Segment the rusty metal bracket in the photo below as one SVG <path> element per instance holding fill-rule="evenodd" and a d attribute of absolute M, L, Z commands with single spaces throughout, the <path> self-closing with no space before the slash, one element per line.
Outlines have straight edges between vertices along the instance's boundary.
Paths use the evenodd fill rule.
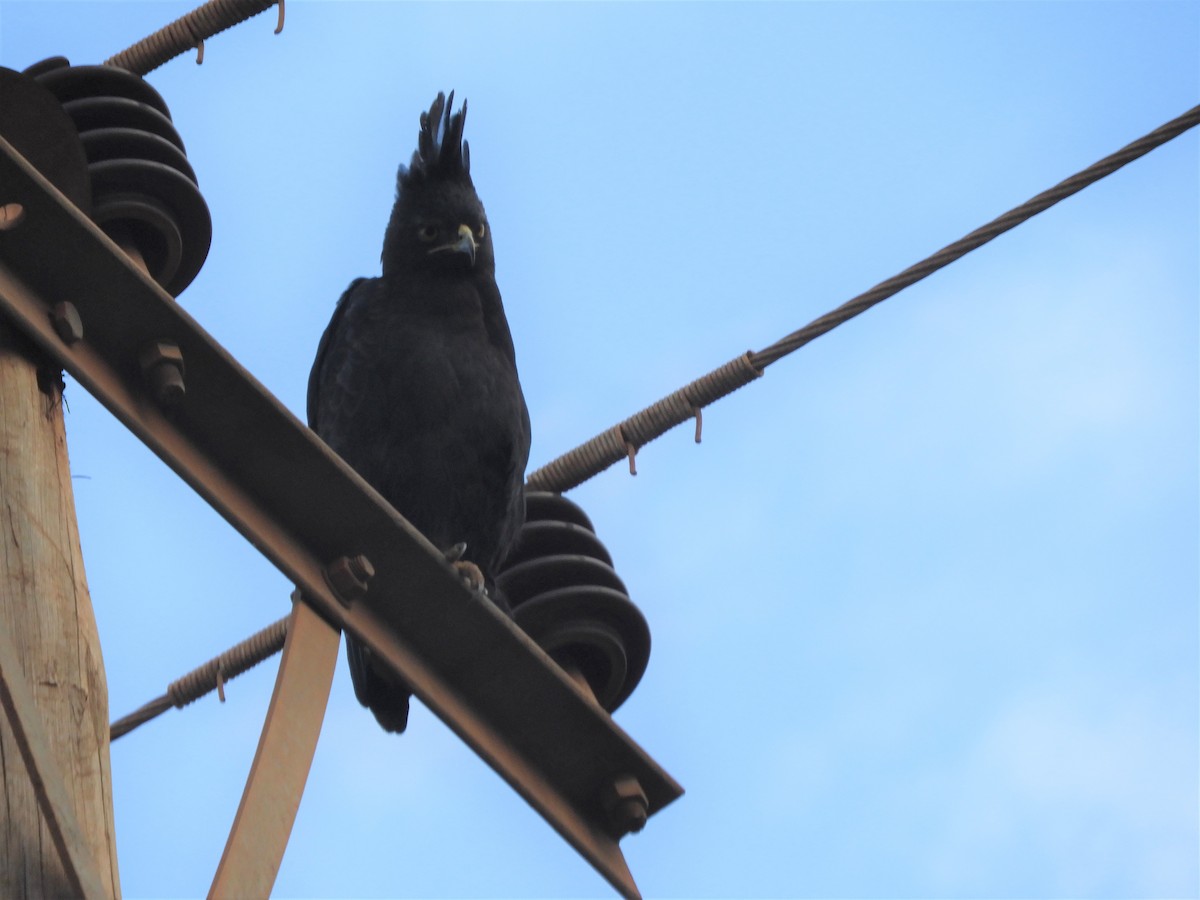
<path fill-rule="evenodd" d="M 239 808 L 209 893 L 209 900 L 218 900 L 269 896 L 284 854 L 316 748 L 327 705 L 339 650 L 340 633 L 296 597 L 273 695 L 259 743 Z"/>
<path fill-rule="evenodd" d="M 453 575 L 440 553 L 255 379 L 5 141 L 0 138 L 0 204 L 19 203 L 25 212 L 19 223 L 0 233 L 0 312 L 18 325 L 299 587 L 307 603 L 333 626 L 353 634 L 410 685 L 423 702 L 481 756 L 624 896 L 638 895 L 602 801 L 607 787 L 618 777 L 634 777 L 645 793 L 650 817 L 682 794 L 682 788 L 519 629 L 492 605 L 479 600 Z M 170 342 L 187 365 L 187 392 L 163 407 L 144 378 L 139 356 L 146 346 Z M 365 594 L 346 606 L 327 582 L 326 571 L 335 560 L 360 556 L 369 560 L 375 573 Z M 55 325 L 54 309 L 65 300 L 78 312 L 81 338 L 66 342 Z"/>

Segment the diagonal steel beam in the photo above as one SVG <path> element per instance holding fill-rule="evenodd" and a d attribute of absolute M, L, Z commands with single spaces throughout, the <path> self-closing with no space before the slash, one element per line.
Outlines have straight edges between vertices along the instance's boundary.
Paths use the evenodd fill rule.
<path fill-rule="evenodd" d="M 332 624 L 360 638 L 624 896 L 638 894 L 618 845 L 622 832 L 604 805 L 616 781 L 632 777 L 641 787 L 651 816 L 682 794 L 682 789 L 521 631 L 491 604 L 479 602 L 450 572 L 437 550 L 299 421 L 8 144 L 0 138 L 0 206 L 19 203 L 23 213 L 15 227 L 0 231 L 0 308 L 294 582 L 312 607 Z M 146 351 L 164 342 L 176 345 L 184 363 L 187 390 L 175 405 L 163 406 L 146 382 L 141 361 Z M 363 596 L 338 595 L 325 574 L 334 563 L 363 555 L 375 571 Z"/>

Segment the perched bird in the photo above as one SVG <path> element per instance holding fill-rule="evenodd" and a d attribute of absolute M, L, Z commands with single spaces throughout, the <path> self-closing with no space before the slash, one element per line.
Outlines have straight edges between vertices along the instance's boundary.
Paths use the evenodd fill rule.
<path fill-rule="evenodd" d="M 307 410 L 310 427 L 458 567 L 476 572 L 474 580 L 504 609 L 491 580 L 524 521 L 524 474 L 530 443 L 529 419 L 517 372 L 513 343 L 494 275 L 493 245 L 487 218 L 470 176 L 469 146 L 462 138 L 467 106 L 452 115 L 453 91 L 448 100 L 440 92 L 427 113 L 421 114 L 417 149 L 408 167 L 400 166 L 395 203 L 384 235 L 381 277 L 355 279 L 341 297 L 319 345 L 309 381 Z M 406 728 L 410 691 L 373 663 L 369 650 L 347 637 L 348 660 L 357 697 L 387 731 L 400 732 Z"/>

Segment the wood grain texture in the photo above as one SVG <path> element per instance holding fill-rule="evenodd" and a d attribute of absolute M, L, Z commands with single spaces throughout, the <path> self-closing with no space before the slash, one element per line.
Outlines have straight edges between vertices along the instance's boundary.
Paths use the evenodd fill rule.
<path fill-rule="evenodd" d="M 120 897 L 114 829 L 109 755 L 107 687 L 96 625 L 87 587 L 75 517 L 58 370 L 38 367 L 38 356 L 8 323 L 0 319 L 0 624 L 22 658 L 22 669 L 77 819 L 109 897 Z M 69 895 L 63 865 L 40 812 L 36 796 L 6 719 L 0 719 L 0 896 L 10 899 Z"/>

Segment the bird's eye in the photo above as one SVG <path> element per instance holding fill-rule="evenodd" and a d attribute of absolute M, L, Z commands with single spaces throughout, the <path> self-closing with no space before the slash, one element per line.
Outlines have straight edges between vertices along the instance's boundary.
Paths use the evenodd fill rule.
<path fill-rule="evenodd" d="M 486 222 L 480 222 L 476 231 L 476 236 L 478 240 L 483 240 L 486 234 L 487 228 Z"/>
<path fill-rule="evenodd" d="M 424 242 L 431 242 L 437 238 L 439 229 L 436 225 L 427 224 L 419 227 L 417 234 L 419 239 Z"/>

